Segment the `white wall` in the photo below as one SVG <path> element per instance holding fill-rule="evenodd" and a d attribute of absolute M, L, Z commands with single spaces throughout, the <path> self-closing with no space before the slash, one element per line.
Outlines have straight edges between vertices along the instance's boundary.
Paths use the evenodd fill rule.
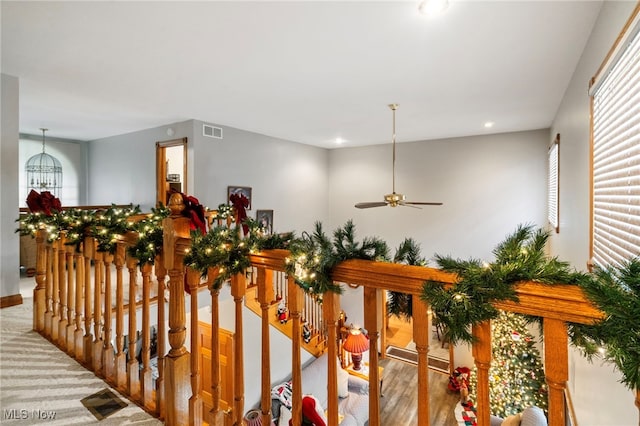
<path fill-rule="evenodd" d="M 564 97 L 551 129 L 552 134 L 560 133 L 560 233 L 552 237 L 550 246 L 553 254 L 563 260 L 570 261 L 577 269 L 584 270 L 589 256 L 590 208 L 590 174 L 589 167 L 590 149 L 588 81 L 594 76 L 637 3 L 630 1 L 605 1 L 603 7 Z M 570 389 L 580 424 L 587 426 L 614 425 L 637 425 L 638 412 L 634 405 L 632 392 L 618 383 L 620 373 L 614 372 L 611 365 L 590 364 L 574 349 L 570 354 Z"/>
<path fill-rule="evenodd" d="M 19 111 L 19 82 L 18 78 L 1 73 L 0 95 L 1 101 L 1 124 L 0 163 L 1 167 L 0 180 L 0 210 L 2 214 L 0 218 L 0 297 L 20 294 L 19 283 L 19 236 L 15 233 L 16 225 L 15 220 L 19 217 L 18 198 L 18 163 Z"/>

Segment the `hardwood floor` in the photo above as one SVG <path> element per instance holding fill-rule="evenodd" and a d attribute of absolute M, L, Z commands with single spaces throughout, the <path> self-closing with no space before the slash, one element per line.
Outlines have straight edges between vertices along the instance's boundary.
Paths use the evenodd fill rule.
<path fill-rule="evenodd" d="M 384 396 L 380 398 L 381 426 L 418 426 L 417 413 L 417 366 L 394 359 L 388 358 L 380 361 L 380 365 L 384 367 L 382 392 Z M 448 376 L 431 370 L 429 374 L 430 404 L 431 426 L 458 426 L 454 413 L 454 407 L 459 401 L 459 395 L 447 390 Z"/>

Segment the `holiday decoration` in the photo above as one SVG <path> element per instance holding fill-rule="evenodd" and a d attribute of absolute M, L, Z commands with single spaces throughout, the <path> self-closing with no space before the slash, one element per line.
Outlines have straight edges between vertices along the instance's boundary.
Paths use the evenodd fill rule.
<path fill-rule="evenodd" d="M 26 200 L 27 205 L 31 213 L 42 213 L 50 217 L 53 213 L 61 211 L 62 209 L 60 200 L 48 191 L 43 191 L 39 193 L 32 189 L 29 193 Z"/>
<path fill-rule="evenodd" d="M 535 342 L 527 328 L 528 319 L 524 316 L 508 312 L 500 311 L 497 318 L 491 321 L 492 339 L 492 362 L 489 371 L 489 392 L 492 414 L 503 418 L 520 412 L 530 406 L 536 406 L 546 411 L 548 405 L 544 369 L 542 364 L 539 350 L 535 347 Z M 477 378 L 474 370 L 471 381 L 472 387 L 475 390 Z"/>
<path fill-rule="evenodd" d="M 302 337 L 304 342 L 308 344 L 311 340 L 311 331 L 309 326 L 306 320 L 303 320 L 302 333 Z"/>
<path fill-rule="evenodd" d="M 278 306 L 276 315 L 278 319 L 281 324 L 285 324 L 288 320 L 288 311 L 285 304 L 284 300 L 281 300 Z"/>
<path fill-rule="evenodd" d="M 247 215 L 246 210 L 249 206 L 249 200 L 244 194 L 240 193 L 234 193 L 230 195 L 229 199 L 234 208 L 236 212 L 237 218 L 238 223 L 242 224 L 242 228 L 245 236 L 249 233 L 249 226 L 243 222 L 247 219 Z"/>
<path fill-rule="evenodd" d="M 560 261 L 556 258 L 548 258 L 545 253 L 545 247 L 549 234 L 542 230 L 534 231 L 532 226 L 519 226 L 515 232 L 507 237 L 493 252 L 496 258 L 492 264 L 475 259 L 464 261 L 436 255 L 436 261 L 443 271 L 455 273 L 459 276 L 458 282 L 447 290 L 441 282 L 426 282 L 423 288 L 421 298 L 431 306 L 432 310 L 444 326 L 446 339 L 453 344 L 460 342 L 472 342 L 471 326 L 495 318 L 499 312 L 491 303 L 506 300 L 518 301 L 515 286 L 519 281 L 533 281 L 551 285 L 559 283 L 574 284 L 588 280 L 589 276 L 570 270 L 568 263 Z"/>
<path fill-rule="evenodd" d="M 331 272 L 334 267 L 343 261 L 349 259 L 384 260 L 388 259 L 386 243 L 376 238 L 365 238 L 362 243 L 356 243 L 355 238 L 355 226 L 352 221 L 348 221 L 343 227 L 335 230 L 332 243 L 323 231 L 321 222 L 316 222 L 316 229 L 313 234 L 303 233 L 301 238 L 293 240 L 289 247 L 290 255 L 286 260 L 286 269 L 288 274 L 294 277 L 297 284 L 306 292 L 321 296 L 324 292 L 331 291 L 339 294 L 343 291 L 339 285 L 334 283 L 331 277 Z"/>
<path fill-rule="evenodd" d="M 412 306 L 412 301 L 413 295 L 394 291 L 387 292 L 387 314 L 395 316 L 399 318 L 403 317 L 408 320 L 413 317 Z M 426 260 L 421 256 L 419 243 L 410 238 L 406 238 L 397 249 L 393 259 L 394 263 L 401 263 L 411 265 L 422 266 L 426 266 Z"/>
<path fill-rule="evenodd" d="M 604 267 L 595 267 L 594 273 L 595 279 L 584 282 L 582 286 L 588 298 L 592 300 L 597 308 L 605 313 L 604 318 L 593 326 L 581 325 L 572 327 L 572 340 L 578 343 L 589 359 L 600 357 L 609 362 L 613 363 L 622 375 L 621 382 L 632 391 L 640 390 L 640 257 L 636 257 L 615 266 Z"/>

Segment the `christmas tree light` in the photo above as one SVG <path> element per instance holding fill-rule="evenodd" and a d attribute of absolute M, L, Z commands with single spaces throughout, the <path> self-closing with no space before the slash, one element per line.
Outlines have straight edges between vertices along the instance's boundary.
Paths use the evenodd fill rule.
<path fill-rule="evenodd" d="M 538 406 L 546 412 L 548 406 L 547 397 L 547 387 L 545 381 L 544 371 L 539 352 L 531 335 L 527 329 L 527 320 L 523 316 L 507 312 L 500 312 L 498 317 L 491 322 L 492 336 L 492 362 L 489 372 L 489 389 L 491 413 L 500 417 L 504 417 L 521 412 L 529 406 Z M 474 368 L 471 379 L 472 390 L 477 389 L 477 376 Z"/>

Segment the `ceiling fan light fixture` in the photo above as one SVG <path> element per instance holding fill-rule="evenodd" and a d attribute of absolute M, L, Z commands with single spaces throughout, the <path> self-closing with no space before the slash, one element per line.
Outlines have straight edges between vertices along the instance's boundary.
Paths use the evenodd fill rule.
<path fill-rule="evenodd" d="M 418 9 L 419 13 L 425 16 L 432 17 L 438 16 L 444 12 L 448 7 L 448 0 L 423 0 L 418 4 Z"/>

